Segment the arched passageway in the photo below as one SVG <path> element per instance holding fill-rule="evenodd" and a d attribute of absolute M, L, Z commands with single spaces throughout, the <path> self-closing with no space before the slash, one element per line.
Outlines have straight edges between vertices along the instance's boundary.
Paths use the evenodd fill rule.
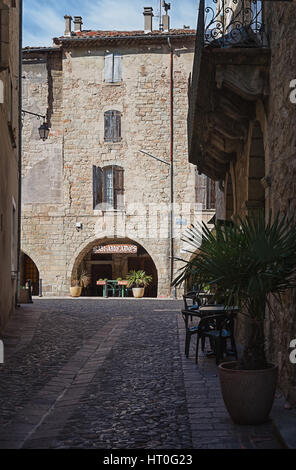
<path fill-rule="evenodd" d="M 39 295 L 39 271 L 36 265 L 32 259 L 26 254 L 23 252 L 21 252 L 21 267 L 20 280 L 21 286 L 25 286 L 26 282 L 30 280 L 31 281 L 32 289 L 32 294 L 35 295 Z"/>
<path fill-rule="evenodd" d="M 94 296 L 102 295 L 102 288 L 97 285 L 97 281 L 106 279 L 111 280 L 124 280 L 130 270 L 141 270 L 145 271 L 147 275 L 152 275 L 152 284 L 145 289 L 145 297 L 157 297 L 158 285 L 158 275 L 156 266 L 152 258 L 146 250 L 140 244 L 129 239 L 124 239 L 100 239 L 93 241 L 86 246 L 77 257 L 73 267 L 71 276 L 72 280 L 81 278 L 82 273 L 86 275 L 89 283 L 87 287 L 84 291 L 85 295 Z"/>

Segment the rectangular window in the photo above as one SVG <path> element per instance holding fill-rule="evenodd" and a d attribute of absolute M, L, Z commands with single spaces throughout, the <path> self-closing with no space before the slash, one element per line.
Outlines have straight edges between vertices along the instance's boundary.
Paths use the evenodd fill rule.
<path fill-rule="evenodd" d="M 124 168 L 114 165 L 103 168 L 93 166 L 93 208 L 97 210 L 102 210 L 123 209 L 124 205 Z"/>
<path fill-rule="evenodd" d="M 104 72 L 105 78 L 105 82 L 110 83 L 114 83 L 121 82 L 122 80 L 122 57 L 120 54 L 113 53 L 105 55 L 105 68 Z"/>
<path fill-rule="evenodd" d="M 105 142 L 119 142 L 121 139 L 121 114 L 119 111 L 115 110 L 110 110 L 104 113 L 104 138 Z"/>
<path fill-rule="evenodd" d="M 104 199 L 105 207 L 108 209 L 113 209 L 114 207 L 114 197 L 113 176 L 113 167 L 109 167 L 109 168 L 104 169 Z"/>

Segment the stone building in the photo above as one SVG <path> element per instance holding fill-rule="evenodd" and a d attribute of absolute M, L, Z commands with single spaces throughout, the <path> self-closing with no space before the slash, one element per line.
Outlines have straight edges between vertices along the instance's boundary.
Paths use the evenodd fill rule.
<path fill-rule="evenodd" d="M 295 217 L 296 197 L 295 179 L 296 175 L 295 133 L 296 117 L 295 109 L 296 61 L 295 43 L 296 37 L 296 3 L 271 1 L 257 2 L 229 2 L 233 12 L 221 30 L 221 22 L 217 22 L 217 3 L 207 2 L 207 8 L 211 7 L 213 15 L 209 17 L 202 0 L 200 4 L 199 23 L 200 27 L 197 39 L 193 75 L 190 88 L 189 135 L 189 161 L 197 166 L 198 170 L 217 181 L 222 191 L 217 202 L 217 218 L 230 219 L 236 215 L 245 215 L 260 209 L 270 210 Z M 284 298 L 284 309 L 276 304 L 277 317 L 266 319 L 267 346 L 269 359 L 280 366 L 280 383 L 290 401 L 296 402 L 296 370 L 289 360 L 289 346 L 292 339 L 296 338 L 296 292 L 288 292 Z M 245 18 L 236 29 L 233 19 L 238 17 Z M 243 17 L 243 8 L 248 8 L 248 15 Z"/>
<path fill-rule="evenodd" d="M 0 136 L 1 140 L 0 159 L 0 256 L 1 260 L 0 267 L 0 331 L 2 331 L 8 318 L 14 311 L 16 302 L 18 261 L 18 234 L 19 206 L 18 202 L 19 196 L 19 164 L 20 160 L 19 129 L 19 99 L 20 77 L 19 69 L 20 65 L 19 56 L 20 45 L 21 3 L 10 0 L 0 0 Z"/>
<path fill-rule="evenodd" d="M 23 52 L 23 107 L 46 116 L 50 131 L 48 141 L 40 141 L 37 130 L 38 124 L 35 118 L 26 117 L 23 130 L 23 163 L 22 280 L 33 279 L 34 293 L 38 295 L 38 280 L 42 279 L 42 295 L 69 295 L 70 284 L 85 271 L 90 278 L 90 285 L 86 293 L 90 295 L 100 294 L 96 281 L 100 279 L 124 279 L 130 269 L 143 269 L 154 278 L 146 296 L 172 296 L 170 283 L 180 265 L 174 257 L 186 256 L 180 235 L 197 216 L 207 220 L 213 216 L 213 192 L 204 176 L 196 176 L 195 167 L 187 162 L 187 139 L 186 124 L 188 104 L 188 78 L 191 71 L 194 51 L 195 29 L 170 30 L 168 15 L 163 16 L 163 30 L 152 30 L 153 8 L 144 8 L 144 31 L 82 31 L 82 17 L 74 17 L 74 32 L 71 17 L 67 16 L 64 36 L 54 39 L 54 46 L 49 48 L 26 48 Z M 170 207 L 172 196 L 174 202 L 172 218 Z M 208 187 L 207 194 L 200 190 Z"/>

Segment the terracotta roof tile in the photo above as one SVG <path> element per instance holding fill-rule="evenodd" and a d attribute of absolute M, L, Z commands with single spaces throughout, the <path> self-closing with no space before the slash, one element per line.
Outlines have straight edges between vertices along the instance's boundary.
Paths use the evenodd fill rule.
<path fill-rule="evenodd" d="M 55 38 L 55 40 L 73 40 L 77 39 L 106 38 L 125 38 L 137 36 L 148 37 L 166 36 L 169 35 L 173 36 L 176 35 L 192 35 L 196 33 L 196 30 L 190 29 L 173 29 L 168 32 L 156 30 L 146 34 L 143 30 L 127 31 L 117 31 L 113 30 L 109 31 L 101 31 L 103 30 L 95 31 L 89 31 L 85 30 L 80 32 L 72 33 L 72 36 L 62 36 L 58 38 Z"/>

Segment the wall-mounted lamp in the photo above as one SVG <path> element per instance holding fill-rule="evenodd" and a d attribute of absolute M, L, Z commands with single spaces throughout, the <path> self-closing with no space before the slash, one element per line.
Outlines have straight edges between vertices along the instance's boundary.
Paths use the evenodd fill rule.
<path fill-rule="evenodd" d="M 47 122 L 45 121 L 46 117 L 37 113 L 33 113 L 25 110 L 21 110 L 23 115 L 28 114 L 35 116 L 39 119 L 42 118 L 43 120 L 43 122 L 39 128 L 38 128 L 40 139 L 44 141 L 47 140 L 47 139 L 49 135 L 49 128 Z"/>
<path fill-rule="evenodd" d="M 79 233 L 80 230 L 82 230 L 83 226 L 81 222 L 77 222 L 79 223 L 76 223 L 76 229 Z"/>

